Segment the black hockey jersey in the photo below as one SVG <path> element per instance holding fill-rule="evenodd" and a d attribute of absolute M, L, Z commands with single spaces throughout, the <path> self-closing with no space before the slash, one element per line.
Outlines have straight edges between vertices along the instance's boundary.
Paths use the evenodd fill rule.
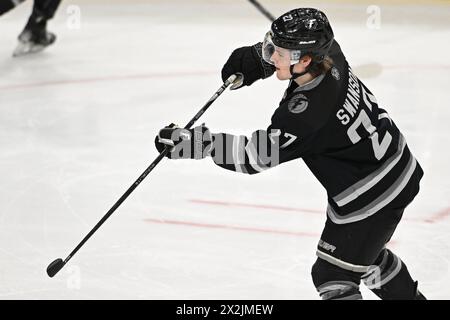
<path fill-rule="evenodd" d="M 288 161 L 301 158 L 327 191 L 329 205 L 326 213 L 334 223 L 341 224 L 358 221 L 374 214 L 402 193 L 405 198 L 405 207 L 413 199 L 418 190 L 418 184 L 423 174 L 421 167 L 409 150 L 404 137 L 386 111 L 378 106 L 376 98 L 358 78 L 349 66 L 336 41 L 332 48 L 334 65 L 327 73 L 300 87 L 292 80 L 272 118 L 270 126 L 265 130 L 256 130 L 250 138 L 222 133 L 213 134 L 213 159 L 216 164 L 226 169 L 249 174 L 254 174 Z"/>

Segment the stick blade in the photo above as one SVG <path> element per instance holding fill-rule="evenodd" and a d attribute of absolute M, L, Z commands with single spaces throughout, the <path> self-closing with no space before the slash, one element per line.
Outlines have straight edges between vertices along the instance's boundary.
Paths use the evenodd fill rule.
<path fill-rule="evenodd" d="M 54 276 L 63 268 L 65 264 L 63 260 L 59 258 L 59 259 L 54 260 L 47 268 L 47 273 L 49 277 L 53 277 Z"/>

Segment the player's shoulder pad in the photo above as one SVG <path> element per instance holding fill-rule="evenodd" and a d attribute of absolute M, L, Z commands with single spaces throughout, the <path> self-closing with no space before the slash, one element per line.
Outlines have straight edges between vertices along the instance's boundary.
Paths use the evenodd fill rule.
<path fill-rule="evenodd" d="M 328 85 L 322 88 L 318 88 L 311 90 L 306 90 L 302 87 L 303 90 L 296 90 L 284 98 L 281 102 L 279 107 L 275 112 L 272 118 L 272 123 L 277 124 L 285 128 L 292 133 L 296 132 L 297 133 L 306 134 L 314 132 L 320 129 L 329 119 L 332 109 L 334 106 L 334 102 L 330 95 Z"/>
<path fill-rule="evenodd" d="M 298 136 L 304 136 L 314 131 L 315 114 L 314 107 L 309 97 L 303 93 L 293 94 L 293 95 L 282 101 L 272 116 L 271 121 L 274 127 L 283 128 L 287 131 Z"/>
<path fill-rule="evenodd" d="M 297 88 L 284 96 L 272 118 L 272 123 L 282 126 L 288 130 L 295 131 L 305 134 L 317 131 L 323 127 L 337 110 L 342 90 L 345 86 L 346 80 L 346 75 L 345 71 L 347 68 L 345 59 L 337 59 L 331 69 L 307 84 Z"/>

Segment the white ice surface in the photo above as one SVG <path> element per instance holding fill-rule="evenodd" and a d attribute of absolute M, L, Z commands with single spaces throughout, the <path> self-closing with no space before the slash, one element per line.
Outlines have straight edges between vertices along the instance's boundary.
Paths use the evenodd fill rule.
<path fill-rule="evenodd" d="M 0 18 L 0 299 L 318 299 L 310 277 L 310 269 L 315 260 L 315 248 L 325 220 L 326 193 L 300 159 L 255 176 L 247 176 L 226 171 L 214 165 L 210 159 L 199 161 L 163 161 L 54 279 L 44 273 L 47 266 L 55 257 L 64 259 L 157 155 L 152 141 L 159 128 L 172 122 L 184 125 L 221 84 L 220 69 L 234 48 L 259 42 L 270 25 L 247 1 L 101 1 L 73 0 L 64 3 L 49 26 L 58 36 L 57 44 L 40 54 L 18 59 L 11 58 L 16 39 L 29 13 L 31 2 Z M 403 259 L 425 295 L 432 299 L 448 299 L 450 295 L 450 209 L 449 154 L 450 136 L 449 61 L 450 12 L 448 5 L 381 5 L 381 29 L 369 29 L 366 25 L 368 5 L 335 2 L 321 3 L 306 1 L 307 5 L 318 6 L 328 13 L 339 41 L 349 61 L 398 125 L 425 171 L 420 193 L 408 209 L 393 238 L 392 249 Z M 234 92 L 225 92 L 201 119 L 215 132 L 246 134 L 267 126 L 287 83 L 272 78 Z M 295 2 L 282 1 L 266 6 L 276 15 L 295 7 Z M 73 29 L 73 8 L 74 4 L 81 9 L 81 29 Z M 370 300 L 376 297 L 363 287 L 363 295 Z"/>

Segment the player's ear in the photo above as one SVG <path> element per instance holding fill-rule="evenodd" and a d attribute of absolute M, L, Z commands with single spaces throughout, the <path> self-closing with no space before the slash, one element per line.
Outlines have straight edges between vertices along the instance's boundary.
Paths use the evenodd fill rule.
<path fill-rule="evenodd" d="M 307 55 L 303 56 L 300 60 L 300 62 L 304 68 L 308 67 L 312 61 L 312 60 L 311 56 Z"/>

